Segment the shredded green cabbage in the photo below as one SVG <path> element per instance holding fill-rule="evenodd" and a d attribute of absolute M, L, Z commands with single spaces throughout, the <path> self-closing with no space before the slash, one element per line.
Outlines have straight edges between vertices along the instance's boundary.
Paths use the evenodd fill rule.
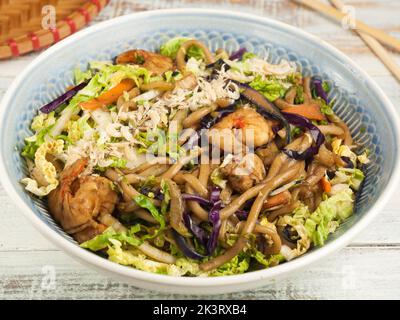
<path fill-rule="evenodd" d="M 73 121 L 70 120 L 67 124 L 68 137 L 71 142 L 75 143 L 81 139 L 84 135 L 84 133 L 92 128 L 88 123 L 89 118 L 90 120 L 90 116 L 91 115 L 87 114 L 82 116 L 77 120 Z"/>
<path fill-rule="evenodd" d="M 193 40 L 191 38 L 181 37 L 177 37 L 169 40 L 164 44 L 160 47 L 160 53 L 173 59 L 175 59 L 178 51 L 183 43 L 189 40 Z M 187 57 L 189 58 L 202 59 L 204 58 L 204 54 L 201 49 L 195 46 L 192 46 L 188 48 L 187 53 Z"/>
<path fill-rule="evenodd" d="M 222 189 L 226 188 L 227 180 L 225 180 L 221 172 L 220 168 L 215 168 L 217 169 L 214 169 L 210 176 L 210 178 L 213 184 L 220 187 Z"/>
<path fill-rule="evenodd" d="M 359 190 L 361 184 L 364 179 L 364 175 L 362 171 L 360 169 L 354 168 L 339 168 L 335 173 L 335 177 L 330 181 L 333 185 L 341 183 L 347 184 L 354 190 Z"/>
<path fill-rule="evenodd" d="M 162 213 L 160 213 L 156 206 L 153 203 L 150 198 L 144 195 L 140 194 L 134 198 L 134 200 L 139 206 L 148 210 L 151 214 L 158 222 L 160 225 L 159 229 L 152 235 L 147 236 L 144 238 L 152 238 L 158 235 L 161 231 L 165 229 L 166 223 L 165 218 Z"/>
<path fill-rule="evenodd" d="M 151 76 L 151 72 L 145 68 L 134 65 L 127 64 L 123 65 L 115 65 L 111 63 L 107 62 L 99 61 L 95 61 L 90 63 L 90 68 L 99 71 L 92 79 L 91 83 L 97 75 L 97 84 L 104 87 L 105 90 L 107 90 L 121 82 L 124 79 L 133 79 L 139 87 L 139 79 L 142 78 L 144 83 L 149 83 Z M 83 90 L 88 89 L 89 84 Z M 85 91 L 81 92 L 79 93 L 86 94 Z"/>
<path fill-rule="evenodd" d="M 280 253 L 273 255 L 272 255 L 267 258 L 266 257 L 262 252 L 258 250 L 254 250 L 254 253 L 251 254 L 251 257 L 257 261 L 260 264 L 267 268 L 271 267 L 272 265 L 276 265 L 280 263 L 285 261 L 285 257 L 281 254 Z"/>
<path fill-rule="evenodd" d="M 117 240 L 111 240 L 112 245 L 109 246 L 107 253 L 110 260 L 119 264 L 127 266 L 132 266 L 140 270 L 160 274 L 175 276 L 182 276 L 186 275 L 191 276 L 196 276 L 207 275 L 201 271 L 197 263 L 184 258 L 178 258 L 174 264 L 169 264 L 155 261 L 148 258 L 138 250 L 130 249 L 126 250 L 122 249 L 122 244 Z"/>
<path fill-rule="evenodd" d="M 21 182 L 26 185 L 25 189 L 36 195 L 41 197 L 47 195 L 58 186 L 59 182 L 57 178 L 57 172 L 55 167 L 52 163 L 47 160 L 46 155 L 56 155 L 60 154 L 63 150 L 64 146 L 64 140 L 53 140 L 51 141 L 47 141 L 41 145 L 36 151 L 34 155 L 34 167 L 33 171 L 40 177 L 41 184 L 40 185 L 36 179 L 26 178 L 22 179 Z"/>
<path fill-rule="evenodd" d="M 272 78 L 268 79 L 262 79 L 262 76 L 258 76 L 248 84 L 254 89 L 260 92 L 270 101 L 274 101 L 279 98 L 284 96 L 286 91 L 285 87 L 283 86 L 281 81 Z"/>
<path fill-rule="evenodd" d="M 257 57 L 257 55 L 251 52 L 246 52 L 242 55 L 242 59 L 240 60 L 245 61 L 247 60 L 250 59 Z"/>
<path fill-rule="evenodd" d="M 136 236 L 135 233 L 139 232 L 141 228 L 139 224 L 138 224 L 131 227 L 128 231 L 124 232 L 116 232 L 112 227 L 108 228 L 101 234 L 87 241 L 82 243 L 80 247 L 88 249 L 92 251 L 98 251 L 106 248 L 112 245 L 112 240 L 117 240 L 123 244 L 128 244 L 135 247 L 139 246 L 143 241 Z"/>
<path fill-rule="evenodd" d="M 163 199 L 162 201 L 160 211 L 161 209 L 161 214 L 165 216 L 165 215 L 167 212 L 170 201 L 171 200 L 169 187 L 167 183 L 163 180 L 161 180 L 161 185 L 160 183 L 161 189 L 161 191 L 163 195 Z"/>
<path fill-rule="evenodd" d="M 222 276 L 239 274 L 243 273 L 247 271 L 250 265 L 250 257 L 247 253 L 242 252 L 233 258 L 228 262 L 227 262 L 210 273 L 210 276 Z"/>
<path fill-rule="evenodd" d="M 74 71 L 74 75 L 75 83 L 78 84 L 79 84 L 90 79 L 92 76 L 92 72 L 90 69 L 86 71 L 82 71 L 80 68 L 76 68 Z"/>
<path fill-rule="evenodd" d="M 314 245 L 322 246 L 328 237 L 329 234 L 334 232 L 340 223 L 351 215 L 353 211 L 353 191 L 349 188 L 348 188 L 332 196 L 321 202 L 317 209 L 307 219 L 304 225 L 310 238 L 311 238 Z"/>

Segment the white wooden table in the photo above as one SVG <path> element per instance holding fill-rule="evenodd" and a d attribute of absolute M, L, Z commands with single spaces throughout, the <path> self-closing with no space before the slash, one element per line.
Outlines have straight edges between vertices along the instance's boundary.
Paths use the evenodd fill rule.
<path fill-rule="evenodd" d="M 246 299 L 352 299 L 372 298 L 381 299 L 400 298 L 400 181 L 398 190 L 373 224 L 358 237 L 346 248 L 299 274 L 295 274 L 284 280 L 277 281 L 262 289 L 218 296 L 211 298 Z M 8 197 L 0 184 L 0 299 L 19 299 L 24 298 L 91 299 L 95 298 L 118 299 L 151 299 L 202 298 L 193 296 L 180 296 L 169 294 L 161 294 L 136 288 L 107 278 L 86 267 L 80 265 L 41 236 L 29 223 Z M 140 0 L 132 1 L 114 0 L 93 23 L 113 17 L 137 11 L 161 8 L 186 7 L 199 7 L 231 9 L 271 17 L 302 28 L 331 43 L 348 55 L 375 79 L 396 106 L 400 106 L 400 86 L 380 62 L 355 35 L 316 13 L 297 6 L 286 0 L 210 0 L 206 1 L 186 0 Z M 399 22 L 400 0 L 353 0 L 346 3 L 355 6 L 357 17 L 400 38 L 400 26 Z M 17 74 L 23 70 L 37 54 L 32 54 L 15 60 L 0 62 L 0 99 Z M 49 275 L 55 275 L 55 282 L 49 282 Z M 400 64 L 400 54 L 396 59 Z"/>

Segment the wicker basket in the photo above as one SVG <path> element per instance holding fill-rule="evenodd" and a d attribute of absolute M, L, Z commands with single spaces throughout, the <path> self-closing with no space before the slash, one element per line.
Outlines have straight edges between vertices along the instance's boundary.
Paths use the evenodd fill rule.
<path fill-rule="evenodd" d="M 33 51 L 37 51 L 47 47 L 72 34 L 86 25 L 106 6 L 109 0 L 0 0 L 0 59 L 6 59 L 19 56 Z M 54 28 L 43 28 L 42 23 L 44 19 L 48 19 L 51 12 L 55 12 L 56 23 Z M 44 8 L 52 11 L 42 10 L 45 6 L 54 6 Z"/>

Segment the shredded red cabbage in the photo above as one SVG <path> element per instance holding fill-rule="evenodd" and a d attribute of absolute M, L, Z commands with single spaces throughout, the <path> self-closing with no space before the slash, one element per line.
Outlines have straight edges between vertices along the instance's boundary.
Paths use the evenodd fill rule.
<path fill-rule="evenodd" d="M 350 158 L 345 156 L 342 156 L 341 158 L 346 164 L 346 168 L 352 168 L 350 169 L 354 168 L 354 165 Z"/>
<path fill-rule="evenodd" d="M 220 189 L 216 187 L 212 188 L 212 189 L 210 193 L 210 202 L 213 204 L 218 201 L 220 200 Z"/>
<path fill-rule="evenodd" d="M 205 248 L 207 247 L 207 243 L 209 239 L 209 237 L 205 230 L 196 224 L 194 222 L 191 216 L 186 211 L 183 217 L 185 225 L 200 242 Z"/>
<path fill-rule="evenodd" d="M 207 206 L 212 206 L 209 212 L 209 221 L 212 225 L 212 231 L 209 237 L 203 229 L 194 223 L 189 214 L 187 213 L 184 214 L 184 222 L 186 226 L 192 233 L 201 243 L 205 247 L 207 251 L 207 255 L 211 255 L 215 250 L 217 245 L 219 232 L 221 225 L 220 215 L 220 211 L 222 207 L 222 203 L 220 199 L 220 189 L 216 188 L 212 188 L 210 195 L 210 200 L 207 200 L 201 197 L 194 195 L 182 194 L 183 200 L 194 201 Z M 201 255 L 194 251 L 189 252 L 190 256 L 186 254 L 189 251 L 186 249 L 182 249 L 182 250 L 186 256 L 191 257 L 196 254 Z M 184 246 L 184 245 L 181 240 L 181 245 Z M 183 242 L 186 243 L 184 240 L 183 238 Z"/>
<path fill-rule="evenodd" d="M 305 160 L 310 158 L 319 152 L 319 147 L 325 142 L 325 138 L 321 131 L 310 121 L 304 117 L 299 115 L 290 113 L 282 112 L 283 116 L 287 119 L 288 123 L 292 124 L 292 125 L 304 127 L 308 129 L 314 141 L 314 145 L 309 148 L 301 153 L 293 150 L 285 149 L 284 148 L 283 152 L 290 157 L 297 160 Z"/>
<path fill-rule="evenodd" d="M 73 97 L 90 82 L 87 80 L 74 87 L 55 99 L 49 103 L 40 108 L 40 111 L 47 114 L 53 111 L 59 107 L 59 106 L 68 101 Z"/>
<path fill-rule="evenodd" d="M 207 252 L 210 256 L 215 250 L 217 245 L 219 232 L 220 230 L 221 225 L 220 212 L 222 205 L 222 204 L 221 200 L 217 200 L 219 201 L 215 202 L 212 208 L 209 213 L 209 221 L 213 226 L 213 227 L 209 240 L 207 244 Z"/>
<path fill-rule="evenodd" d="M 177 245 L 184 255 L 191 259 L 200 260 L 204 258 L 205 256 L 200 254 L 197 252 L 187 243 L 185 238 L 173 229 L 172 230 L 173 234 Z"/>
<path fill-rule="evenodd" d="M 183 195 L 182 193 L 182 199 L 188 201 L 195 201 L 199 203 L 201 205 L 208 206 L 212 206 L 212 202 L 208 200 L 196 195 L 188 194 L 184 193 Z"/>
<path fill-rule="evenodd" d="M 247 52 L 247 49 L 243 47 L 241 48 L 240 48 L 236 51 L 231 54 L 229 58 L 229 60 L 233 60 L 240 59 L 238 60 L 242 59 L 243 55 L 243 54 Z"/>
<path fill-rule="evenodd" d="M 323 88 L 323 83 L 321 79 L 316 77 L 315 76 L 312 80 L 311 84 L 313 89 L 315 90 L 315 94 L 319 97 L 322 98 L 328 105 L 330 102 L 330 101 L 326 92 Z"/>

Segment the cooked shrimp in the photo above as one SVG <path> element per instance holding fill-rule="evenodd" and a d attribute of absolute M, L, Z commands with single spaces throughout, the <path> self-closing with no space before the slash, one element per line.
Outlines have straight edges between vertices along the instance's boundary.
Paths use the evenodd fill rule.
<path fill-rule="evenodd" d="M 244 192 L 263 180 L 266 175 L 266 171 L 263 163 L 261 159 L 256 155 L 250 153 L 243 157 L 241 161 L 237 162 L 233 162 L 221 168 L 221 172 L 227 177 L 230 184 L 233 189 L 239 192 Z"/>
<path fill-rule="evenodd" d="M 274 134 L 272 130 L 272 122 L 266 119 L 252 108 L 244 107 L 228 115 L 212 127 L 209 136 L 212 143 L 217 145 L 222 149 L 229 152 L 233 152 L 236 148 L 237 144 L 239 143 L 249 146 L 257 147 L 265 144 L 272 140 Z"/>
<path fill-rule="evenodd" d="M 95 176 L 90 176 L 78 177 L 83 171 L 87 163 L 87 159 L 80 159 L 70 166 L 64 169 L 60 177 L 60 185 L 49 194 L 48 202 L 50 211 L 56 221 L 60 223 L 64 230 L 68 233 L 72 234 L 78 242 L 82 242 L 92 238 L 103 231 L 106 228 L 94 219 L 100 216 L 112 213 L 118 198 L 117 193 L 111 189 L 111 182 L 107 178 Z"/>
<path fill-rule="evenodd" d="M 161 75 L 166 72 L 173 69 L 173 61 L 169 57 L 159 54 L 138 49 L 136 50 L 130 50 L 123 53 L 117 56 L 116 61 L 117 64 L 136 64 L 141 65 L 150 71 L 158 75 Z"/>

